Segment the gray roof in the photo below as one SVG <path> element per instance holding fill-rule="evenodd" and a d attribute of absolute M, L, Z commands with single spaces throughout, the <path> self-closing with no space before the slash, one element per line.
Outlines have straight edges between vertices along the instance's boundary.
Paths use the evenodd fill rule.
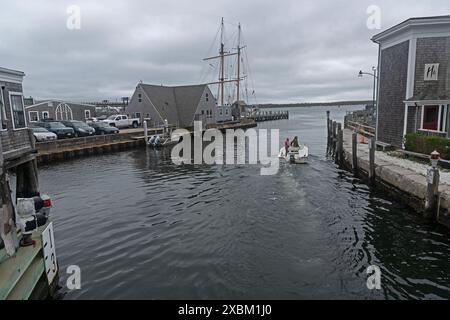
<path fill-rule="evenodd" d="M 96 106 L 84 103 L 79 103 L 73 102 L 57 99 L 45 99 L 43 100 L 34 100 L 34 102 L 35 103 L 24 106 L 27 108 L 35 107 L 35 106 L 43 104 L 47 104 L 47 103 L 51 102 L 55 104 L 55 108 L 57 105 L 57 104 L 64 103 L 72 105 L 81 106 L 95 107 Z M 26 99 L 30 99 L 31 97 L 30 98 L 26 98 Z"/>
<path fill-rule="evenodd" d="M 2 67 L 0 67 L 0 73 L 11 74 L 11 75 L 22 76 L 22 77 L 25 76 L 25 73 L 21 71 L 10 69 Z"/>
<path fill-rule="evenodd" d="M 172 87 L 156 85 L 140 84 L 146 94 L 156 109 L 163 119 L 167 119 L 169 123 L 178 123 L 182 126 L 189 126 L 193 120 L 195 112 L 197 108 L 202 95 L 207 85 L 201 84 L 202 85 L 176 86 Z"/>
<path fill-rule="evenodd" d="M 409 29 L 412 27 L 432 25 L 440 26 L 447 29 L 450 25 L 450 15 L 444 15 L 442 16 L 418 17 L 411 18 L 404 21 L 388 29 L 377 34 L 372 37 L 372 41 L 376 43 L 380 43 L 382 41 L 386 38 Z"/>

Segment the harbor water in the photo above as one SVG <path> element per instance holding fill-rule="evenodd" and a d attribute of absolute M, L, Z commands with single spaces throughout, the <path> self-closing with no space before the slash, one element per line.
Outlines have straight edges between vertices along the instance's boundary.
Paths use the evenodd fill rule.
<path fill-rule="evenodd" d="M 40 167 L 41 190 L 51 195 L 54 205 L 52 209 L 61 279 L 61 298 L 68 299 L 305 299 L 413 299 L 450 298 L 450 235 L 448 230 L 433 224 L 427 224 L 420 216 L 380 190 L 372 190 L 363 182 L 337 167 L 326 155 L 326 110 L 330 109 L 332 118 L 342 120 L 345 112 L 359 107 L 290 108 L 290 119 L 260 123 L 257 128 L 280 129 L 280 139 L 296 136 L 310 147 L 310 163 L 306 165 L 281 164 L 278 173 L 272 176 L 261 176 L 259 166 L 243 165 L 239 166 L 177 165 L 172 163 L 169 152 L 142 148 L 116 153 L 73 160 Z M 72 264 L 81 268 L 81 290 L 68 290 L 65 285 L 67 277 L 66 270 Z M 366 269 L 373 264 L 381 269 L 381 290 L 368 290 Z"/>

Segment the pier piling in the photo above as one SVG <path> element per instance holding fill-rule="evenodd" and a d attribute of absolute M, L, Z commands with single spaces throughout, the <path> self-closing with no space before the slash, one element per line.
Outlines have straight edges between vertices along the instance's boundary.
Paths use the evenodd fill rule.
<path fill-rule="evenodd" d="M 148 128 L 147 121 L 145 121 L 143 123 L 144 133 L 144 137 L 146 144 L 148 141 Z"/>
<path fill-rule="evenodd" d="M 438 208 L 439 198 L 439 189 L 438 191 L 440 176 L 439 169 L 432 167 L 428 170 L 427 177 L 427 192 L 425 204 L 425 211 L 424 215 L 426 219 L 434 220 L 438 219 L 438 214 L 439 206 Z"/>
<path fill-rule="evenodd" d="M 337 147 L 335 156 L 335 160 L 336 164 L 342 165 L 343 159 L 343 135 L 342 124 L 340 123 L 338 123 L 337 136 Z"/>
<path fill-rule="evenodd" d="M 332 155 L 334 155 L 336 151 L 337 133 L 337 122 L 335 121 L 333 121 L 332 126 Z"/>
<path fill-rule="evenodd" d="M 369 139 L 369 180 L 372 185 L 375 181 L 375 156 L 376 142 L 374 137 L 373 137 Z"/>
<path fill-rule="evenodd" d="M 331 128 L 330 121 L 331 123 L 330 116 L 330 111 L 327 111 L 327 153 L 331 152 L 330 151 L 331 141 Z"/>
<path fill-rule="evenodd" d="M 357 134 L 358 133 L 354 132 L 352 134 L 352 168 L 355 173 L 357 173 L 358 166 L 357 151 Z"/>

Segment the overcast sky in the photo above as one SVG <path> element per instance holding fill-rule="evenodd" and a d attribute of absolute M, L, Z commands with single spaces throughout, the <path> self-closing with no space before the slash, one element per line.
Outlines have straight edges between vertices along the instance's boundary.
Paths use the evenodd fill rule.
<path fill-rule="evenodd" d="M 241 21 L 252 78 L 248 88 L 254 90 L 258 103 L 324 101 L 354 99 L 370 99 L 372 95 L 372 80 L 368 77 L 361 79 L 356 76 L 360 68 L 369 71 L 377 62 L 377 46 L 369 40 L 375 34 L 410 17 L 450 14 L 450 1 L 374 0 L 317 0 L 313 1 L 285 0 L 272 1 L 220 0 L 172 1 L 168 0 L 126 1 L 37 0 L 27 1 L 2 1 L 0 16 L 0 66 L 25 71 L 24 94 L 38 98 L 56 98 L 72 100 L 88 100 L 119 99 L 123 96 L 130 96 L 139 80 L 152 84 L 177 85 L 191 84 L 213 80 L 213 69 L 201 59 L 218 50 L 218 43 L 210 50 L 222 16 L 226 22 L 226 33 L 231 36 Z M 77 5 L 81 10 L 80 29 L 67 29 L 67 7 Z M 369 29 L 367 9 L 372 4 L 381 9 L 381 30 Z"/>

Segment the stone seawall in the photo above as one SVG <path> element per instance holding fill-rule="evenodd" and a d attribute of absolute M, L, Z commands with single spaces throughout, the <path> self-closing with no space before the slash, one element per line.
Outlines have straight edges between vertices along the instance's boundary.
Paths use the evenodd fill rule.
<path fill-rule="evenodd" d="M 375 178 L 376 184 L 381 185 L 391 193 L 395 195 L 401 202 L 413 208 L 420 213 L 425 213 L 425 201 L 427 193 L 427 184 L 426 173 L 427 165 L 418 163 L 410 160 L 397 158 L 381 151 L 376 151 L 375 156 Z M 449 204 L 450 202 L 450 173 L 446 172 L 441 172 L 441 180 L 439 185 L 440 211 L 436 214 L 438 222 L 450 228 Z M 368 177 L 369 167 L 369 149 L 367 144 L 360 143 L 361 138 L 359 135 L 357 147 L 357 173 Z M 352 169 L 352 131 L 345 128 L 343 143 L 343 165 L 348 169 Z"/>

